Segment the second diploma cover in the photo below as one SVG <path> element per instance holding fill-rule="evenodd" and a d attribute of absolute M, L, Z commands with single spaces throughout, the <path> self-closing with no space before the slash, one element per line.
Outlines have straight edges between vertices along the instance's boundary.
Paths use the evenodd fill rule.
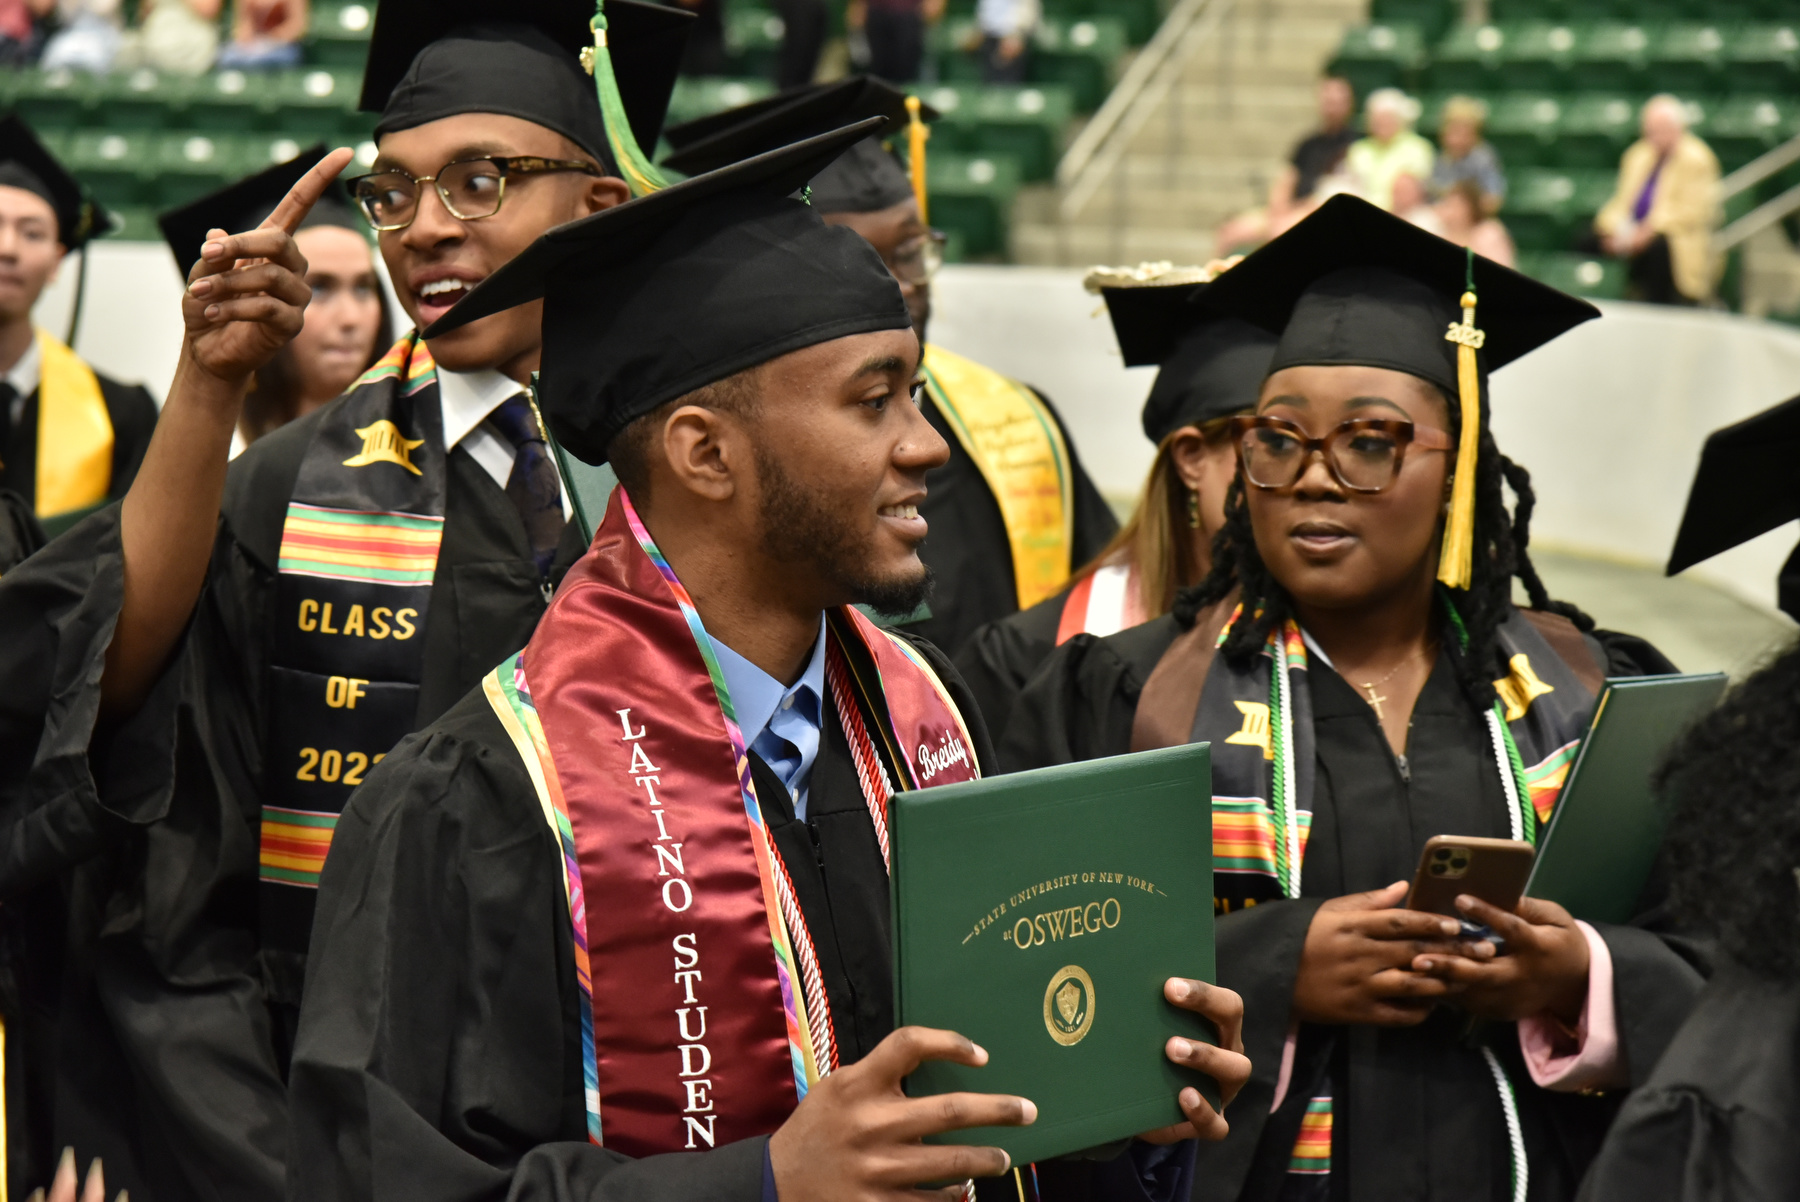
<path fill-rule="evenodd" d="M 1003 1147 L 1019 1166 L 1183 1121 L 1175 1096 L 1189 1084 L 1217 1103 L 1212 1080 L 1169 1063 L 1161 1049 L 1170 1035 L 1214 1042 L 1209 1023 L 1164 1001 L 1162 985 L 1170 975 L 1214 980 L 1210 763 L 1203 743 L 896 794 L 891 803 L 896 1022 L 957 1030 L 988 1050 L 990 1062 L 981 1069 L 930 1061 L 908 1079 L 907 1093 L 917 1096 L 961 1090 L 1019 1094 L 1037 1103 L 1039 1118 L 1028 1128 L 979 1128 L 945 1137 L 955 1142 Z"/>

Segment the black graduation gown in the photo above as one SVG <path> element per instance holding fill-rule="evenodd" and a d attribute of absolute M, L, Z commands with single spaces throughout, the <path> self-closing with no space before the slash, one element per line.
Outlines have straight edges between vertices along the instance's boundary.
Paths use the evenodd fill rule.
<path fill-rule="evenodd" d="M 919 556 L 932 571 L 936 584 L 929 603 L 932 617 L 905 626 L 954 656 L 978 627 L 1019 610 L 1010 544 L 1001 512 L 986 481 L 933 400 L 927 394 L 920 399 L 924 414 L 950 447 L 950 460 L 927 475 L 928 496 L 919 508 L 930 529 Z M 1063 422 L 1048 399 L 1037 393 L 1062 432 L 1073 480 L 1073 512 L 1070 568 L 1078 568 L 1098 554 L 1117 531 L 1118 522 L 1083 467 Z"/>
<path fill-rule="evenodd" d="M 1770 981 L 1723 962 L 1647 1082 L 1627 1099 L 1581 1190 L 1580 1202 L 1781 1202 L 1800 1192 L 1800 997 L 1800 983 Z"/>
<path fill-rule="evenodd" d="M 1055 648 L 1062 615 L 1071 590 L 1066 589 L 1035 605 L 977 628 L 953 659 L 972 691 L 992 732 L 1004 732 L 1016 697 Z"/>
<path fill-rule="evenodd" d="M 352 797 L 340 821 L 321 884 L 305 1002 L 291 1071 L 292 1149 L 289 1197 L 314 1202 L 420 1197 L 446 1202 L 481 1199 L 762 1199 L 763 1137 L 700 1152 L 631 1160 L 587 1143 L 579 1001 L 560 859 L 525 767 L 486 698 L 477 691 L 385 759 Z M 865 1056 L 893 1027 L 888 879 L 842 727 L 830 706 L 810 781 L 807 820 L 797 822 L 780 779 L 752 754 L 756 788 L 814 938 L 843 1063 Z M 954 671 L 936 648 L 914 639 L 968 718 L 978 763 L 993 764 L 990 741 Z"/>
<path fill-rule="evenodd" d="M 157 420 L 158 409 L 150 393 L 140 385 L 123 384 L 95 372 L 113 429 L 114 440 L 107 499 L 123 497 L 141 464 Z M 35 497 L 38 445 L 39 392 L 35 389 L 26 400 L 19 419 L 0 451 L 0 488 L 12 489 L 27 499 Z"/>
<path fill-rule="evenodd" d="M 36 1151 L 14 1162 L 16 1180 L 45 1185 L 62 1144 L 106 1160 L 109 1189 L 128 1188 L 135 1199 L 280 1197 L 286 1146 L 285 1062 L 301 988 L 302 958 L 261 953 L 257 907 L 265 674 L 275 612 L 275 570 L 286 506 L 313 429 L 329 406 L 258 441 L 230 466 L 209 577 L 189 632 L 147 704 L 118 731 L 95 730 L 99 672 L 123 594 L 116 504 L 87 519 L 6 579 L 31 574 L 49 611 L 23 649 L 0 653 L 0 748 L 35 747 L 36 761 L 13 822 L 0 830 L 0 924 L 23 912 L 8 888 L 29 888 L 49 869 L 69 869 L 53 882 L 62 914 L 45 922 L 62 957 L 47 953 L 26 972 L 37 1005 L 57 1023 L 52 1061 L 35 1075 L 51 1096 L 25 1111 Z M 571 523 L 548 581 L 540 579 L 514 504 L 470 455 L 459 447 L 449 458 L 444 532 L 427 620 L 417 725 L 428 724 L 527 640 L 546 603 L 548 587 L 585 548 Z M 13 689 L 40 671 L 53 698 L 47 712 L 13 708 Z M 7 875 L 23 863 L 33 868 L 29 880 Z"/>
<path fill-rule="evenodd" d="M 1447 1006 L 1414 1028 L 1302 1027 L 1289 1097 L 1270 1115 L 1304 936 L 1320 901 L 1412 878 L 1424 841 L 1437 834 L 1508 837 L 1507 811 L 1483 721 L 1456 686 L 1448 658 L 1441 655 L 1415 707 L 1405 775 L 1362 696 L 1321 661 L 1310 669 L 1319 768 L 1300 900 L 1260 904 L 1217 919 L 1218 980 L 1244 997 L 1246 1047 L 1254 1076 L 1231 1106 L 1232 1135 L 1199 1151 L 1194 1199 L 1275 1199 L 1281 1189 L 1306 1099 L 1329 1087 L 1334 1096 L 1332 1198 L 1504 1202 L 1511 1196 L 1505 1126 L 1494 1083 L 1472 1037 L 1494 1049 L 1515 1085 L 1530 1164 L 1532 1199 L 1570 1199 L 1618 1104 L 1618 1097 L 1555 1093 L 1532 1085 L 1510 1024 L 1476 1028 Z M 1142 685 L 1179 630 L 1167 616 L 1103 639 L 1079 635 L 1057 650 L 1020 695 L 1000 746 L 1002 765 L 1010 770 L 1126 752 Z M 1617 1024 L 1632 1085 L 1642 1083 L 1700 991 L 1706 966 L 1701 949 L 1669 933 L 1659 908 L 1647 905 L 1641 919 L 1628 926 L 1596 925 L 1613 959 Z M 1609 676 L 1668 670 L 1667 661 L 1641 640 L 1602 632 L 1587 643 Z"/>
<path fill-rule="evenodd" d="M 20 494 L 8 489 L 0 488 L 0 576 L 10 570 L 43 545 L 45 540 L 43 532 L 36 520 L 30 503 Z"/>

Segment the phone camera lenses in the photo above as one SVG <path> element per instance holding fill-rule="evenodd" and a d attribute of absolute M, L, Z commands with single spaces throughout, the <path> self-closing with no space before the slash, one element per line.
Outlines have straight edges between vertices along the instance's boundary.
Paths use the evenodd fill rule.
<path fill-rule="evenodd" d="M 1452 853 L 1450 848 L 1441 847 L 1434 850 L 1434 859 L 1442 861 L 1449 859 Z"/>
<path fill-rule="evenodd" d="M 1443 876 L 1446 870 L 1444 863 L 1432 863 L 1429 868 L 1429 872 L 1435 876 Z"/>

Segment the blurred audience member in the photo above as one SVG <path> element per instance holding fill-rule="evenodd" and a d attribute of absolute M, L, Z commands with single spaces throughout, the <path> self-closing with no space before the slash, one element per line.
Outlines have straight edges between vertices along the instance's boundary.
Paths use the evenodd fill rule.
<path fill-rule="evenodd" d="M 1471 248 L 1476 253 L 1504 266 L 1515 266 L 1515 247 L 1503 223 L 1491 215 L 1491 202 L 1473 179 L 1463 179 L 1452 185 L 1432 207 L 1437 222 L 1436 233 L 1455 244 Z"/>
<path fill-rule="evenodd" d="M 783 91 L 804 86 L 813 82 L 827 34 L 831 15 L 827 0 L 775 0 L 775 10 L 783 24 L 783 38 L 776 58 L 775 81 L 777 88 Z"/>
<path fill-rule="evenodd" d="M 1411 174 L 1402 174 L 1394 178 L 1392 189 L 1392 211 L 1398 216 L 1433 233 L 1442 235 L 1444 229 L 1435 209 L 1430 202 L 1424 182 Z"/>
<path fill-rule="evenodd" d="M 29 65 L 37 58 L 43 43 L 42 22 L 55 11 L 55 0 L 0 0 L 0 66 L 16 66 Z"/>
<path fill-rule="evenodd" d="M 252 70 L 297 67 L 302 61 L 301 41 L 308 28 L 308 0 L 238 0 L 232 26 L 231 40 L 220 50 L 217 61 L 219 67 Z"/>
<path fill-rule="evenodd" d="M 1019 84 L 1025 82 L 1029 67 L 1030 41 L 1041 17 L 1039 0 L 978 0 L 977 22 L 981 35 L 981 56 L 984 82 L 991 84 Z"/>
<path fill-rule="evenodd" d="M 1358 138 L 1352 124 L 1356 101 L 1351 83 L 1340 77 L 1326 77 L 1318 83 L 1319 128 L 1300 141 L 1270 186 L 1265 208 L 1251 209 L 1225 222 L 1216 236 L 1216 250 L 1220 256 L 1265 242 L 1307 213 L 1321 198 L 1315 196 L 1322 180 L 1340 170 L 1348 147 Z"/>
<path fill-rule="evenodd" d="M 296 231 L 294 242 L 307 261 L 306 281 L 312 292 L 301 331 L 255 374 L 253 388 L 245 399 L 234 446 L 240 441 L 245 445 L 337 398 L 390 347 L 393 337 L 386 298 L 375 265 L 373 252 L 356 216 L 345 209 L 339 217 L 330 202 L 322 202 L 310 216 L 321 219 Z"/>
<path fill-rule="evenodd" d="M 1717 217 L 1720 168 L 1716 156 L 1702 140 L 1688 131 L 1686 109 L 1675 96 L 1664 94 L 1651 98 L 1641 111 L 1641 138 L 1627 149 L 1621 161 L 1617 189 L 1594 222 L 1602 250 L 1628 261 L 1629 297 L 1660 304 L 1691 304 L 1704 300 L 1711 292 L 1714 268 L 1709 239 Z"/>
<path fill-rule="evenodd" d="M 139 0 L 140 26 L 130 33 L 121 49 L 119 65 L 127 68 L 146 67 L 175 74 L 198 75 L 210 70 L 217 57 L 219 45 L 218 23 L 223 0 Z"/>
<path fill-rule="evenodd" d="M 1421 181 L 1431 178 L 1435 156 L 1431 143 L 1411 129 L 1421 110 L 1417 101 L 1396 88 L 1381 88 L 1370 94 L 1365 106 L 1366 135 L 1351 144 L 1345 155 L 1345 168 L 1358 194 L 1382 208 L 1393 212 L 1393 183 L 1399 175 L 1410 175 Z"/>
<path fill-rule="evenodd" d="M 1506 179 L 1498 154 L 1481 136 L 1487 113 L 1484 102 L 1465 96 L 1453 96 L 1445 104 L 1440 118 L 1439 149 L 1429 181 L 1432 195 L 1441 198 L 1456 184 L 1465 180 L 1473 182 L 1484 206 L 1483 212 L 1490 215 L 1498 211 L 1505 199 Z"/>
<path fill-rule="evenodd" d="M 866 46 L 868 72 L 891 83 L 902 84 L 918 80 L 923 57 L 925 26 L 940 19 L 943 13 L 945 0 L 852 0 L 846 11 L 846 23 L 852 31 L 861 35 Z"/>
<path fill-rule="evenodd" d="M 58 29 L 45 44 L 40 64 L 46 70 L 80 70 L 102 74 L 111 70 L 121 51 L 125 38 L 120 0 L 57 0 L 54 6 Z"/>

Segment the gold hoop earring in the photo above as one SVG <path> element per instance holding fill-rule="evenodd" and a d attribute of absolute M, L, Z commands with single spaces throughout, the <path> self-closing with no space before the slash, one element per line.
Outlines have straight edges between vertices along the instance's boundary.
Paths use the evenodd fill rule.
<path fill-rule="evenodd" d="M 1198 530 L 1201 524 L 1200 517 L 1200 501 L 1197 490 L 1189 488 L 1187 499 L 1187 518 L 1190 528 Z"/>

